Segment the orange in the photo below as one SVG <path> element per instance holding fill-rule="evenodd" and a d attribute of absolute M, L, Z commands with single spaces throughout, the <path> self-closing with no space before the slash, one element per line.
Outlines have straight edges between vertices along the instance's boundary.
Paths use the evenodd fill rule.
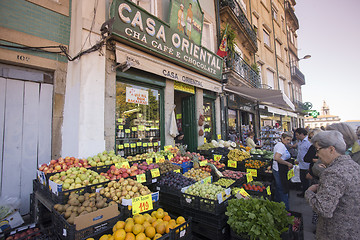
<path fill-rule="evenodd" d="M 163 221 L 170 221 L 171 219 L 172 218 L 168 215 L 166 215 L 163 217 Z"/>
<path fill-rule="evenodd" d="M 135 235 L 133 233 L 129 233 L 129 231 L 126 235 L 125 240 L 135 240 Z"/>
<path fill-rule="evenodd" d="M 116 231 L 113 235 L 114 239 L 117 240 L 124 240 L 126 235 L 126 233 L 124 229 L 120 229 Z"/>
<path fill-rule="evenodd" d="M 101 236 L 99 240 L 107 240 L 109 237 L 110 236 L 106 234 L 106 235 Z"/>
<path fill-rule="evenodd" d="M 176 219 L 176 223 L 179 224 L 181 224 L 185 222 L 185 221 L 184 217 L 180 216 Z"/>
<path fill-rule="evenodd" d="M 165 224 L 163 223 L 158 223 L 155 228 L 157 233 L 164 234 L 166 229 L 165 228 Z"/>
<path fill-rule="evenodd" d="M 139 224 L 137 224 L 137 223 L 133 226 L 132 231 L 135 235 L 139 235 L 137 234 L 144 232 L 144 228 L 143 225 Z"/>
<path fill-rule="evenodd" d="M 145 229 L 145 233 L 147 237 L 152 238 L 155 236 L 156 232 L 155 228 L 151 226 L 150 226 Z"/>
<path fill-rule="evenodd" d="M 120 229 L 124 229 L 125 225 L 125 222 L 123 221 L 119 221 L 114 225 L 113 230 L 114 233 L 115 231 Z"/>
<path fill-rule="evenodd" d="M 161 238 L 162 236 L 162 235 L 158 233 L 154 236 L 153 240 L 155 240 Z"/>
<path fill-rule="evenodd" d="M 164 211 L 161 211 L 157 210 L 155 216 L 157 217 L 155 218 L 161 219 L 165 216 L 164 213 Z"/>
<path fill-rule="evenodd" d="M 136 235 L 136 240 L 146 240 L 146 235 L 143 233 L 138 233 L 140 234 Z"/>

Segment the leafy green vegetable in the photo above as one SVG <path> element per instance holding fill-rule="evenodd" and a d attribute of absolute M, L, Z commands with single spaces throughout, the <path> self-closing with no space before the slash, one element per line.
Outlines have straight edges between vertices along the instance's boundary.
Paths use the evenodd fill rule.
<path fill-rule="evenodd" d="M 281 240 L 280 234 L 289 230 L 289 225 L 293 224 L 294 218 L 293 216 L 289 216 L 287 211 L 286 211 L 284 203 L 278 203 L 263 199 L 251 199 L 247 200 L 241 199 L 233 199 L 229 200 L 226 215 L 229 216 L 228 223 L 232 230 L 242 237 L 248 236 L 251 240 L 258 240 L 277 239 Z"/>

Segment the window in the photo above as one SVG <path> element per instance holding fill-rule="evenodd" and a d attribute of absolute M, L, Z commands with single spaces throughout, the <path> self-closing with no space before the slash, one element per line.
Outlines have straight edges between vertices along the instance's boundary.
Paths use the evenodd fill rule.
<path fill-rule="evenodd" d="M 241 57 L 243 57 L 243 54 L 241 49 L 235 44 L 234 45 L 234 49 L 237 54 Z"/>
<path fill-rule="evenodd" d="M 277 21 L 278 21 L 278 19 L 277 10 L 273 8 L 272 7 L 272 12 L 274 20 Z"/>
<path fill-rule="evenodd" d="M 282 57 L 281 45 L 279 41 L 276 40 L 275 42 L 276 44 L 276 54 L 280 57 Z"/>
<path fill-rule="evenodd" d="M 274 72 L 268 69 L 267 70 L 267 85 L 273 89 L 274 89 Z"/>
<path fill-rule="evenodd" d="M 212 51 L 216 50 L 215 49 L 214 44 L 214 40 L 213 35 L 214 37 L 213 30 L 213 24 L 208 21 L 204 19 L 203 25 L 202 36 L 202 40 L 201 42 L 202 46 L 203 46 Z"/>
<path fill-rule="evenodd" d="M 285 33 L 286 30 L 285 25 L 285 21 L 283 16 L 281 16 L 281 23 L 282 29 Z"/>
<path fill-rule="evenodd" d="M 267 46 L 271 47 L 270 41 L 270 37 L 269 33 L 265 30 L 263 30 L 264 34 L 263 37 L 264 35 L 264 42 Z"/>
<path fill-rule="evenodd" d="M 50 1 L 36 0 L 27 0 L 27 1 L 43 7 L 66 16 L 69 16 L 69 0 L 54 0 Z"/>

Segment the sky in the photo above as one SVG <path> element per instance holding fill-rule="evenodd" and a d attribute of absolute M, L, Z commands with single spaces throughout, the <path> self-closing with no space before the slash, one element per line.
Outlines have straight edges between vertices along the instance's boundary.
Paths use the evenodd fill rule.
<path fill-rule="evenodd" d="M 313 57 L 299 61 L 300 69 L 305 76 L 305 85 L 302 86 L 302 102 L 311 102 L 314 109 L 320 112 L 324 99 L 330 109 L 330 114 L 339 116 L 341 121 L 354 120 L 360 120 L 360 9 L 360 0 L 296 0 L 295 13 L 299 21 L 298 38 L 298 54 L 299 58 L 309 54 Z"/>

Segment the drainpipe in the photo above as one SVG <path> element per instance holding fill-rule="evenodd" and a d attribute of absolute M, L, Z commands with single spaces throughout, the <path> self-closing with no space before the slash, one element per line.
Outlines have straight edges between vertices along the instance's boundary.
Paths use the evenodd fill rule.
<path fill-rule="evenodd" d="M 216 21 L 217 23 L 216 22 L 217 40 L 217 48 L 220 44 L 221 39 L 220 33 L 221 35 L 220 28 L 221 21 L 220 18 L 220 7 L 219 2 L 221 1 L 217 0 L 215 2 Z"/>
<path fill-rule="evenodd" d="M 271 9 L 272 25 L 273 30 L 274 42 L 275 57 L 276 69 L 277 78 L 278 86 L 279 91 L 280 89 L 279 75 L 278 68 L 277 54 L 276 49 L 276 43 L 275 34 L 274 21 L 272 8 L 273 2 L 274 1 L 270 0 L 271 5 Z"/>

